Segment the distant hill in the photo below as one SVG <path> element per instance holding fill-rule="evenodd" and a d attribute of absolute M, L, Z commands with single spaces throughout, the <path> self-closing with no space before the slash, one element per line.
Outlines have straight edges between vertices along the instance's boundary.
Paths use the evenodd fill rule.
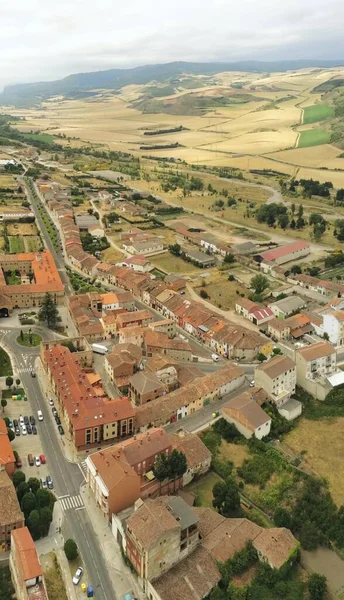
<path fill-rule="evenodd" d="M 196 75 L 210 75 L 225 71 L 260 72 L 276 72 L 314 67 L 330 68 L 344 65 L 344 60 L 298 60 L 271 62 L 250 61 L 206 63 L 178 62 L 150 65 L 128 69 L 113 69 L 95 72 L 74 74 L 57 81 L 10 85 L 6 87 L 0 97 L 0 105 L 14 105 L 18 107 L 25 107 L 39 105 L 43 100 L 56 95 L 63 95 L 69 98 L 84 98 L 91 95 L 92 90 L 107 89 L 116 91 L 129 84 L 145 84 L 155 81 L 160 83 L 169 81 L 173 84 L 173 79 L 185 74 Z"/>

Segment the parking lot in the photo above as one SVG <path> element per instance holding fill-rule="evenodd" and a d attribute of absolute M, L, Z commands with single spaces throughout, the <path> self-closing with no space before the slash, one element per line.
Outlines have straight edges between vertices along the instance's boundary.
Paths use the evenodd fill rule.
<path fill-rule="evenodd" d="M 40 429 L 46 426 L 44 422 L 38 420 L 38 416 L 31 409 L 29 401 L 9 399 L 3 416 L 12 419 L 17 419 L 19 423 L 20 416 L 29 416 L 33 415 L 35 419 L 35 424 L 37 431 L 37 435 L 29 434 L 23 435 L 21 426 L 20 428 L 21 436 L 16 436 L 12 443 L 13 450 L 16 450 L 22 462 L 22 470 L 25 474 L 27 479 L 31 477 L 44 478 L 50 474 L 48 464 L 42 464 L 39 466 L 30 466 L 28 460 L 28 454 L 32 454 L 34 458 L 44 453 L 43 452 L 40 437 Z"/>

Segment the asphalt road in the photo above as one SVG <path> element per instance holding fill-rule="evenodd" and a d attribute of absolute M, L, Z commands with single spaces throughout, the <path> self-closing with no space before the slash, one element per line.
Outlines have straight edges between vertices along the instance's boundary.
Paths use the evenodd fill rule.
<path fill-rule="evenodd" d="M 39 352 L 38 348 L 25 348 L 25 360 L 23 356 L 23 348 L 17 344 L 18 329 L 11 329 L 3 336 L 3 340 L 16 358 L 17 365 L 20 370 L 19 376 L 26 391 L 32 408 L 32 414 L 37 415 L 37 410 L 41 409 L 45 420 L 39 423 L 39 430 L 43 451 L 47 458 L 50 473 L 54 482 L 54 492 L 59 497 L 77 496 L 80 492 L 80 486 L 84 481 L 84 477 L 78 465 L 67 461 L 62 450 L 60 438 L 55 423 L 52 418 L 51 409 L 46 398 L 43 394 L 37 378 L 32 378 L 30 370 L 34 365 Z M 72 509 L 63 511 L 64 519 L 62 526 L 62 533 L 68 531 L 68 537 L 72 537 L 77 543 L 87 574 L 88 581 L 94 587 L 97 600 L 114 600 L 116 596 L 111 583 L 99 543 L 85 509 L 77 510 Z M 53 333 L 48 330 L 44 330 L 44 339 L 55 337 Z M 38 328 L 31 328 L 38 333 L 43 333 Z"/>

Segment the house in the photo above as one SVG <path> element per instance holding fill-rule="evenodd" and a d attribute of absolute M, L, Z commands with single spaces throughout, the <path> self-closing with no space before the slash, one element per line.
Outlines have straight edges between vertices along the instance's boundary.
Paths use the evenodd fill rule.
<path fill-rule="evenodd" d="M 257 387 L 244 392 L 233 398 L 221 407 L 221 412 L 226 421 L 233 423 L 240 433 L 247 439 L 254 437 L 261 439 L 270 433 L 271 425 L 271 417 L 260 407 L 260 400 L 267 397 Z"/>
<path fill-rule="evenodd" d="M 311 320 L 309 316 L 303 313 L 298 313 L 294 315 L 285 319 L 285 323 L 290 329 L 290 336 L 296 340 L 313 331 L 313 327 L 311 323 Z"/>
<path fill-rule="evenodd" d="M 88 232 L 93 236 L 91 237 L 101 238 L 105 236 L 105 232 L 103 227 L 98 223 L 99 224 L 92 225 L 88 228 Z"/>
<path fill-rule="evenodd" d="M 180 429 L 177 433 L 172 435 L 173 447 L 175 448 L 184 454 L 186 458 L 188 467 L 186 472 L 183 476 L 183 484 L 184 486 L 191 482 L 196 477 L 198 477 L 208 472 L 211 466 L 212 454 L 202 441 L 198 435 L 186 432 Z"/>
<path fill-rule="evenodd" d="M 0 472 L 5 470 L 9 476 L 13 475 L 15 468 L 15 459 L 11 444 L 9 439 L 8 434 L 7 426 L 4 420 L 0 417 Z"/>
<path fill-rule="evenodd" d="M 238 254 L 243 256 L 252 254 L 257 251 L 257 245 L 250 241 L 232 245 L 232 247 L 234 254 Z"/>
<path fill-rule="evenodd" d="M 329 341 L 336 347 L 340 347 L 344 346 L 344 310 L 335 310 L 323 315 L 322 320 L 322 325 L 318 326 L 314 321 L 312 321 L 315 331 L 320 335 L 327 334 Z"/>
<path fill-rule="evenodd" d="M 283 355 L 277 355 L 267 362 L 255 368 L 255 383 L 257 387 L 262 387 L 278 410 L 287 403 L 295 392 L 296 386 L 296 367 L 294 361 Z M 302 405 L 298 401 L 298 415 L 294 411 L 292 419 L 302 413 Z"/>
<path fill-rule="evenodd" d="M 338 282 L 332 281 L 322 280 L 318 278 L 303 274 L 299 274 L 297 275 L 293 275 L 288 277 L 288 281 L 291 281 L 296 284 L 307 289 L 314 291 L 319 294 L 328 296 L 333 297 L 342 297 L 344 294 L 344 285 Z"/>
<path fill-rule="evenodd" d="M 129 268 L 137 272 L 145 273 L 154 270 L 154 265 L 148 260 L 144 254 L 140 255 L 132 256 L 122 260 L 115 265 Z"/>
<path fill-rule="evenodd" d="M 140 504 L 126 522 L 126 554 L 136 572 L 141 579 L 151 581 L 158 578 L 175 564 L 179 562 L 193 551 L 199 543 L 198 519 L 192 508 L 185 503 L 179 496 L 172 497 L 162 497 L 155 499 L 148 499 Z"/>
<path fill-rule="evenodd" d="M 76 215 L 75 217 L 75 221 L 77 226 L 81 232 L 87 232 L 91 226 L 98 226 L 99 222 L 97 218 L 93 215 Z"/>
<path fill-rule="evenodd" d="M 105 371 L 112 382 L 115 382 L 118 388 L 118 383 L 120 380 L 120 388 L 124 387 L 128 388 L 129 383 L 129 379 L 140 366 L 142 357 L 142 351 L 140 347 L 130 343 L 128 344 L 118 344 L 110 354 L 105 355 Z"/>
<path fill-rule="evenodd" d="M 259 326 L 267 322 L 273 318 L 273 314 L 270 308 L 257 304 L 246 298 L 239 298 L 236 302 L 235 309 L 237 313 L 243 316 L 254 323 L 255 325 Z"/>
<path fill-rule="evenodd" d="M 148 357 L 154 356 L 155 354 L 166 355 L 177 361 L 192 361 L 192 351 L 189 343 L 179 338 L 170 339 L 167 335 L 156 330 L 152 330 L 149 326 L 145 332 L 144 337 L 144 354 Z"/>
<path fill-rule="evenodd" d="M 218 253 L 220 249 L 220 243 L 218 239 L 214 236 L 210 234 L 201 234 L 200 239 L 200 244 L 202 248 L 204 248 L 206 252 L 211 253 Z"/>
<path fill-rule="evenodd" d="M 118 334 L 119 344 L 130 343 L 142 347 L 144 339 L 144 333 L 145 329 L 141 326 L 130 326 L 132 327 L 118 328 Z"/>
<path fill-rule="evenodd" d="M 130 377 L 128 389 L 130 397 L 133 403 L 140 406 L 152 400 L 161 396 L 167 392 L 166 388 L 155 374 L 149 371 L 141 371 Z"/>
<path fill-rule="evenodd" d="M 306 256 L 310 253 L 310 244 L 306 242 L 301 240 L 297 240 L 288 244 L 284 246 L 269 250 L 265 252 L 260 253 L 255 256 L 255 260 L 258 262 L 264 262 L 273 263 L 277 265 L 281 265 L 289 262 L 298 260 Z"/>
<path fill-rule="evenodd" d="M 122 308 L 126 309 L 128 311 L 136 311 L 135 301 L 133 296 L 130 292 L 126 291 L 122 291 L 118 292 L 110 292 L 100 295 L 101 303 L 101 311 L 110 311 Z"/>
<path fill-rule="evenodd" d="M 135 255 L 139 255 L 150 256 L 164 252 L 164 248 L 163 243 L 160 239 L 154 237 L 150 237 L 141 241 L 137 240 L 133 241 L 128 241 L 123 244 L 123 248 L 130 254 Z"/>
<path fill-rule="evenodd" d="M 157 496 L 170 493 L 182 485 L 182 478 L 172 482 L 168 480 L 158 483 L 153 474 L 152 469 L 157 458 L 162 453 L 169 455 L 172 451 L 172 441 L 169 435 L 161 428 L 153 428 L 149 432 L 135 436 L 125 441 L 98 452 L 89 455 L 86 460 L 86 481 L 94 496 L 97 505 L 105 517 L 111 519 L 112 514 L 116 514 L 133 505 L 140 498 L 146 498 L 152 495 Z"/>
<path fill-rule="evenodd" d="M 161 333 L 166 334 L 168 338 L 174 338 L 176 334 L 176 324 L 174 320 L 172 319 L 165 319 L 158 321 L 149 323 L 148 327 L 152 330 Z"/>
<path fill-rule="evenodd" d="M 9 550 L 11 543 L 11 531 L 24 527 L 24 515 L 22 512 L 17 498 L 16 491 L 9 476 L 5 470 L 1 470 L 0 473 L 0 553 Z"/>
<path fill-rule="evenodd" d="M 121 329 L 129 327 L 138 326 L 147 327 L 150 322 L 153 321 L 153 316 L 151 312 L 146 309 L 139 310 L 120 314 L 117 318 L 117 328 Z"/>
<path fill-rule="evenodd" d="M 235 303 L 235 311 L 239 314 L 243 316 L 248 319 L 249 318 L 249 314 L 255 310 L 260 308 L 260 305 L 252 301 L 247 298 L 238 298 Z"/>
<path fill-rule="evenodd" d="M 203 252 L 196 250 L 192 250 L 186 249 L 184 252 L 186 258 L 189 258 L 191 262 L 195 262 L 196 264 L 202 268 L 205 268 L 210 267 L 216 264 L 216 259 L 213 257 Z"/>
<path fill-rule="evenodd" d="M 273 318 L 273 319 L 269 321 L 268 326 L 268 333 L 274 341 L 279 341 L 284 340 L 290 337 L 290 327 L 287 323 L 286 319 Z"/>
<path fill-rule="evenodd" d="M 38 555 L 35 544 L 27 527 L 22 527 L 19 529 L 13 530 L 11 534 L 11 547 L 9 564 L 17 600 L 48 600 L 47 591 L 45 585 L 42 567 Z"/>
<path fill-rule="evenodd" d="M 327 384 L 327 380 L 338 372 L 342 374 L 344 373 L 337 368 L 337 356 L 335 348 L 328 342 L 324 341 L 313 344 L 296 350 L 295 354 L 297 381 L 298 385 L 300 386 L 313 396 L 323 401 L 331 388 Z"/>
<path fill-rule="evenodd" d="M 284 319 L 289 316 L 298 311 L 306 306 L 306 302 L 297 296 L 290 296 L 292 297 L 285 298 L 275 302 L 268 305 L 272 311 L 275 317 L 282 319 Z"/>

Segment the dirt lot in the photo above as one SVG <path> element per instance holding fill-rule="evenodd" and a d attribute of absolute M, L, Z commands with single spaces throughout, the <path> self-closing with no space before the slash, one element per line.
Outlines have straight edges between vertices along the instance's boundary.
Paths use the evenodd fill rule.
<path fill-rule="evenodd" d="M 7 225 L 7 231 L 8 235 L 15 235 L 32 236 L 36 236 L 38 232 L 35 223 L 11 223 Z"/>
<path fill-rule="evenodd" d="M 344 418 L 338 418 L 318 421 L 314 421 L 303 419 L 299 424 L 285 439 L 288 446 L 297 454 L 305 449 L 304 463 L 320 476 L 324 477 L 328 480 L 331 493 L 335 502 L 339 506 L 344 503 L 344 451 L 343 440 Z"/>
<path fill-rule="evenodd" d="M 194 288 L 198 295 L 202 289 L 209 295 L 208 301 L 222 309 L 227 310 L 234 309 L 236 300 L 239 298 L 241 293 L 247 296 L 248 290 L 236 282 L 228 281 L 228 274 L 226 273 L 220 275 L 220 279 L 214 280 L 201 287 Z"/>
<path fill-rule="evenodd" d="M 1 173 L 0 174 L 0 188 L 13 188 L 13 189 L 17 188 L 18 184 L 16 180 L 15 176 L 9 175 L 5 175 Z"/>
<path fill-rule="evenodd" d="M 182 274 L 187 274 L 194 273 L 198 275 L 202 269 L 199 268 L 177 256 L 172 255 L 168 251 L 166 253 L 154 256 L 149 257 L 150 262 L 163 271 L 167 273 Z"/>

